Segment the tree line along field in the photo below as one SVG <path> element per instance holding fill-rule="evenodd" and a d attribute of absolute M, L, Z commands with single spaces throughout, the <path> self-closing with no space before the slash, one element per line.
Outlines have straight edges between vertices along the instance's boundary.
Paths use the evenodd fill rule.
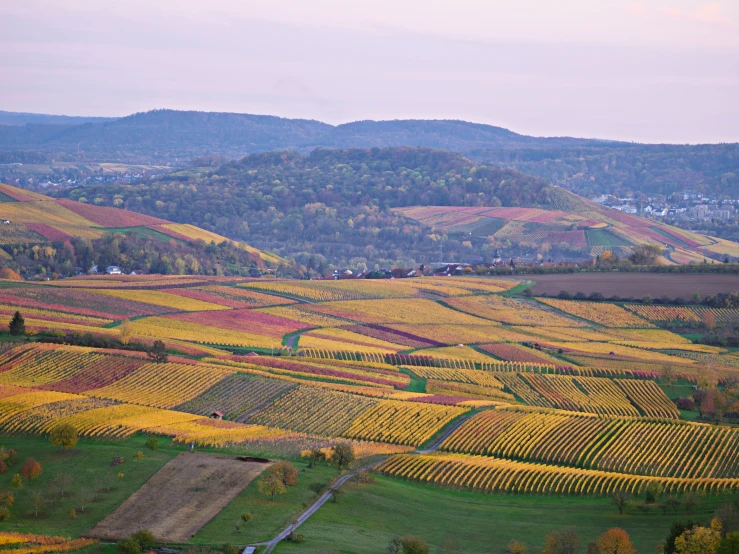
<path fill-rule="evenodd" d="M 192 443 L 197 449 L 226 449 L 299 459 L 304 451 L 347 441 L 360 459 L 383 459 L 377 471 L 417 487 L 432 486 L 480 493 L 604 497 L 619 490 L 640 497 L 655 482 L 669 496 L 706 495 L 707 499 L 735 493 L 739 485 L 739 432 L 721 422 L 737 417 L 739 357 L 730 349 L 697 343 L 659 327 L 658 306 L 527 298 L 510 295 L 518 281 L 469 277 L 387 281 L 331 281 L 309 282 L 147 276 L 139 278 L 80 278 L 38 285 L 9 285 L 0 291 L 0 313 L 24 313 L 27 336 L 0 342 L 0 438 L 42 440 L 60 423 L 71 424 L 83 439 L 130 441 L 153 435 L 176 449 Z M 711 311 L 718 326 L 732 326 L 738 309 L 695 308 L 696 319 Z M 693 403 L 693 411 L 675 403 L 665 392 L 677 383 Z M 146 353 L 154 341 L 163 341 L 167 360 Z M 419 453 L 447 430 L 433 452 Z M 208 417 L 219 411 L 224 419 Z"/>

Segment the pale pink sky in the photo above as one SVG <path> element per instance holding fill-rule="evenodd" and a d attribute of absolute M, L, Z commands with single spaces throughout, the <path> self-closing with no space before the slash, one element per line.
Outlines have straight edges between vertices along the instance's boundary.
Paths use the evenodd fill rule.
<path fill-rule="evenodd" d="M 651 142 L 739 142 L 739 3 L 734 0 L 702 1 L 519 0 L 510 3 L 497 0 L 263 0 L 1 0 L 0 5 L 0 110 L 78 115 L 122 115 L 155 108 L 165 108 L 262 113 L 339 123 L 358 119 L 455 118 L 503 126 L 525 134 L 582 136 Z"/>

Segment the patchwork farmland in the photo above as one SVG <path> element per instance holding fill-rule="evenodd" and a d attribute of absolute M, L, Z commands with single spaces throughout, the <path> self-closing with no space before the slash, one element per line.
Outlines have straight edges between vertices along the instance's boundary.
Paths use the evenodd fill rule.
<path fill-rule="evenodd" d="M 605 504 L 616 491 L 639 498 L 656 487 L 678 503 L 696 494 L 716 500 L 739 490 L 739 433 L 726 423 L 739 419 L 738 358 L 731 348 L 699 344 L 662 326 L 678 317 L 700 325 L 710 311 L 717 327 L 729 329 L 739 321 L 739 309 L 579 301 L 521 296 L 517 280 L 468 277 L 403 280 L 306 282 L 212 277 L 78 277 L 40 284 L 4 282 L 0 310 L 9 319 L 17 311 L 24 316 L 27 336 L 22 341 L 7 335 L 0 351 L 0 441 L 44 441 L 60 423 L 73 427 L 84 444 L 124 444 L 154 438 L 174 455 L 185 449 L 268 456 L 300 463 L 311 450 L 330 454 L 337 443 L 350 445 L 360 463 L 376 463 L 376 479 L 482 494 L 563 495 Z M 243 496 L 255 495 L 251 474 L 226 492 L 203 484 L 214 503 L 171 486 L 167 464 L 141 490 L 73 536 L 122 540 L 144 521 L 139 505 L 155 506 L 153 490 L 172 489 L 184 506 L 168 515 L 156 508 L 159 520 L 145 520 L 159 541 L 187 542 L 207 535 Z M 203 517 L 186 529 L 177 522 L 201 504 Z M 732 279 L 707 280 L 713 292 L 733 285 Z M 162 343 L 166 360 L 150 356 L 153 343 Z M 691 408 L 685 404 L 698 389 L 704 404 Z M 207 469 L 196 464 L 193 475 L 207 483 Z"/>

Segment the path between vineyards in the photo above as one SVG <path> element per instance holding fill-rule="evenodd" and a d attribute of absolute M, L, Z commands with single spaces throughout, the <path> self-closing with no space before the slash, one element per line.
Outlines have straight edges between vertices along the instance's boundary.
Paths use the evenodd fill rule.
<path fill-rule="evenodd" d="M 358 468 L 351 472 L 341 477 L 334 482 L 327 492 L 323 493 L 315 502 L 304 511 L 288 526 L 279 533 L 271 540 L 264 542 L 251 544 L 251 546 L 266 546 L 261 554 L 267 554 L 271 553 L 278 543 L 285 539 L 331 498 L 333 490 L 339 489 L 344 484 L 360 472 L 371 469 L 385 460 L 385 457 L 372 463 Z M 426 454 L 435 451 L 443 442 L 447 438 L 465 422 L 477 412 L 473 410 L 460 417 L 439 436 L 435 439 L 433 443 L 423 450 L 416 450 L 416 454 Z"/>

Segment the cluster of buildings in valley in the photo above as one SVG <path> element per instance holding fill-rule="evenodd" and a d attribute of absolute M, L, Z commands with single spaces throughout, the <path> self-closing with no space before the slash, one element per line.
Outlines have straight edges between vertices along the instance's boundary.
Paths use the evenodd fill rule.
<path fill-rule="evenodd" d="M 610 195 L 602 195 L 591 200 L 600 204 L 634 215 L 673 222 L 736 222 L 739 217 L 739 198 L 720 198 L 690 190 L 674 193 L 668 196 L 660 195 L 652 197 L 643 196 L 628 198 L 620 198 Z"/>
<path fill-rule="evenodd" d="M 0 164 L 0 182 L 6 183 L 31 190 L 44 193 L 51 189 L 67 189 L 79 186 L 102 185 L 122 183 L 127 184 L 137 184 L 153 181 L 162 176 L 161 171 L 155 172 L 145 170 L 117 172 L 107 171 L 103 173 L 86 167 L 80 168 L 59 168 L 46 166 L 42 168 L 34 166 L 26 171 L 22 164 Z"/>

